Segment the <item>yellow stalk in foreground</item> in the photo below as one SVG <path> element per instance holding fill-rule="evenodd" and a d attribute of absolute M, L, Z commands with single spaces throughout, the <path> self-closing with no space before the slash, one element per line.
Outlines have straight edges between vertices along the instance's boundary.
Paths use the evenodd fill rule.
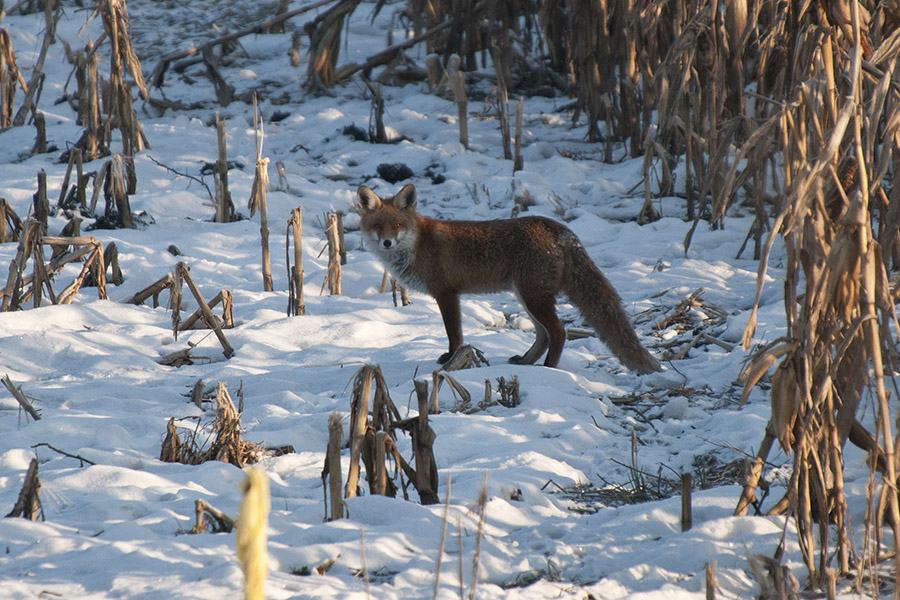
<path fill-rule="evenodd" d="M 241 486 L 243 497 L 235 529 L 235 538 L 237 557 L 242 566 L 245 578 L 244 587 L 244 600 L 264 600 L 264 585 L 267 574 L 267 521 L 270 507 L 268 479 L 262 470 L 255 468 L 247 469 L 247 475 Z"/>

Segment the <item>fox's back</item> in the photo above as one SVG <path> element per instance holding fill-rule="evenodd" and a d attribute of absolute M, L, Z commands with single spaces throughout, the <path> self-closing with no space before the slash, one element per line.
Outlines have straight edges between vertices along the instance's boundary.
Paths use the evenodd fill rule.
<path fill-rule="evenodd" d="M 444 221 L 420 217 L 417 227 L 411 267 L 427 281 L 435 278 L 438 285 L 445 285 L 461 292 L 482 292 L 507 290 L 524 284 L 542 287 L 550 286 L 558 289 L 567 270 L 565 245 L 578 240 L 567 227 L 548 218 L 527 216 L 518 218 L 486 221 Z"/>

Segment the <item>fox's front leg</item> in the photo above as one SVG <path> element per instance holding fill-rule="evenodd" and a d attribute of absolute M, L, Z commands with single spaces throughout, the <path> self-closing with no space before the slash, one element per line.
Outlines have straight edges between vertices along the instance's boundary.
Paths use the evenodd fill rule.
<path fill-rule="evenodd" d="M 463 339 L 461 322 L 460 301 L 459 294 L 451 291 L 446 291 L 438 294 L 434 294 L 435 299 L 439 307 L 445 327 L 448 339 L 449 347 L 448 352 L 442 355 L 438 358 L 438 362 L 442 364 L 448 361 L 453 354 L 462 344 Z"/>

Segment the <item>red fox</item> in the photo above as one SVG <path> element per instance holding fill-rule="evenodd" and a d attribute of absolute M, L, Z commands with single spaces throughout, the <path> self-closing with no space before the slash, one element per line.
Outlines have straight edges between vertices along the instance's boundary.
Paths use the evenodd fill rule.
<path fill-rule="evenodd" d="M 510 363 L 533 364 L 547 351 L 544 366 L 557 367 L 567 334 L 556 313 L 556 295 L 565 293 L 624 365 L 640 373 L 657 372 L 662 368 L 640 343 L 616 291 L 592 261 L 577 236 L 565 226 L 551 219 L 535 216 L 486 221 L 435 220 L 416 213 L 416 188 L 408 183 L 395 196 L 382 199 L 367 186 L 359 186 L 357 196 L 364 245 L 375 254 L 396 279 L 408 288 L 428 293 L 437 301 L 449 340 L 449 350 L 437 360 L 445 363 L 463 342 L 459 294 L 514 291 L 535 325 L 536 341 L 524 355 L 511 357 Z"/>

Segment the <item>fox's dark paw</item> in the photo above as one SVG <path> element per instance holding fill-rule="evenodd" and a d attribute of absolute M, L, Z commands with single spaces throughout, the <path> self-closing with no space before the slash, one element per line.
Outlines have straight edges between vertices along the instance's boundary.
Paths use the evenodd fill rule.
<path fill-rule="evenodd" d="M 530 365 L 535 364 L 535 362 L 539 356 L 531 359 L 526 355 L 516 355 L 511 357 L 510 357 L 508 362 L 511 364 L 524 365 Z"/>
<path fill-rule="evenodd" d="M 443 354 L 437 359 L 438 364 L 443 364 L 447 362 L 451 357 L 453 355 L 449 352 L 447 352 Z"/>

